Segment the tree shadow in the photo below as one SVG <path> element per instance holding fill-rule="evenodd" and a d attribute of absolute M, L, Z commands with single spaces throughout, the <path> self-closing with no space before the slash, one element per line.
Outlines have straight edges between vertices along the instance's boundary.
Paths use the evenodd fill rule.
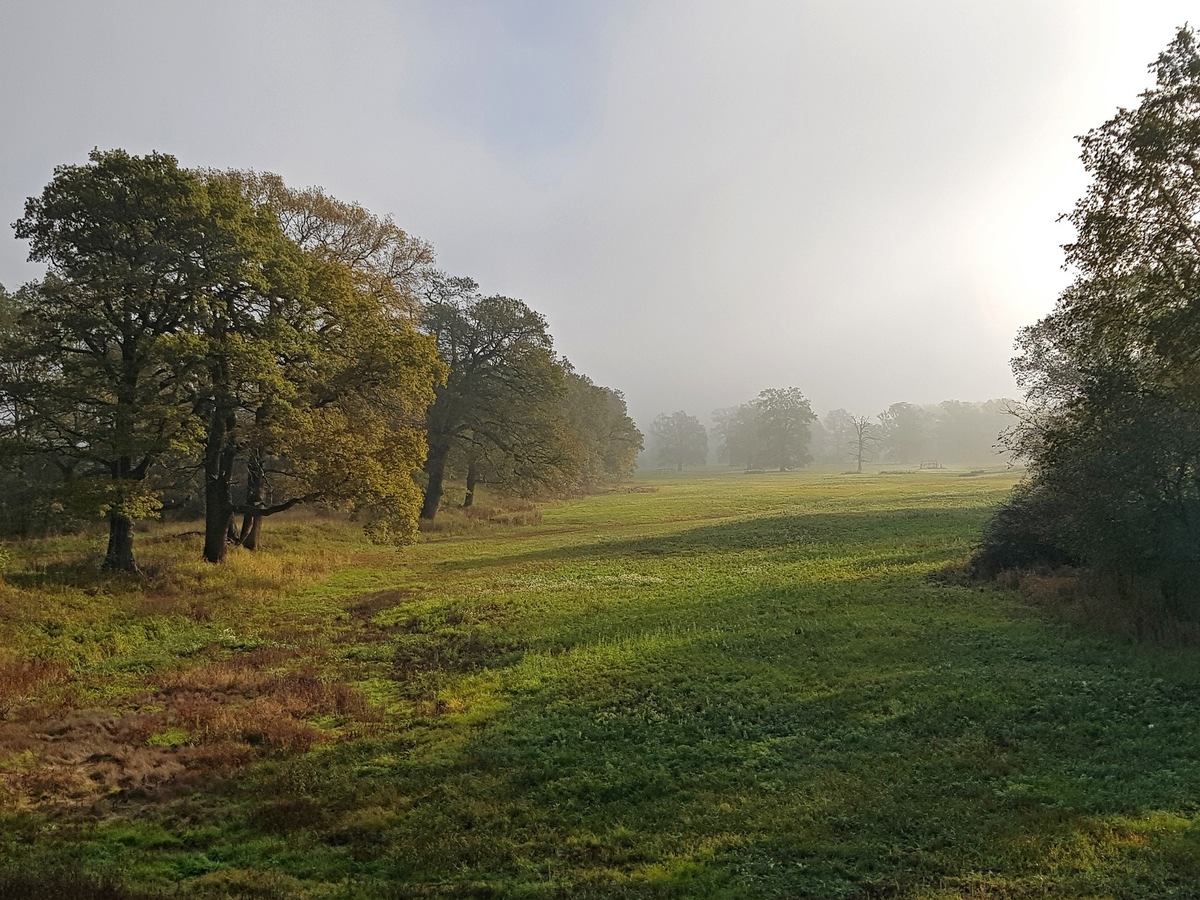
<path fill-rule="evenodd" d="M 699 526 L 667 534 L 607 541 L 600 540 L 511 554 L 478 557 L 466 560 L 449 560 L 439 565 L 445 570 L 468 570 L 524 561 L 580 559 L 611 557 L 664 557 L 701 556 L 715 552 L 794 550 L 816 554 L 846 546 L 890 548 L 917 529 L 925 537 L 945 536 L 949 542 L 983 522 L 985 511 L 975 508 L 913 507 L 857 513 L 826 512 L 750 517 Z"/>

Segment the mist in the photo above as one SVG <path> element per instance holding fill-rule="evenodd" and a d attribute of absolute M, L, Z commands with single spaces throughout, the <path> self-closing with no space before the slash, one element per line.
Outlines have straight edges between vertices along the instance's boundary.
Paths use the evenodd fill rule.
<path fill-rule="evenodd" d="M 475 277 L 484 291 L 518 297 L 546 316 L 558 350 L 597 382 L 621 390 L 643 430 L 661 412 L 684 410 L 703 419 L 771 387 L 797 386 L 820 415 L 837 408 L 874 416 L 896 402 L 980 401 L 1019 394 L 1008 367 L 1015 332 L 1049 311 L 1066 281 L 1059 246 L 1072 236 L 1058 219 L 1085 186 L 1074 138 L 1136 100 L 1148 64 L 1188 15 L 1183 3 L 910 3 L 680 2 L 649 3 L 403 2 L 208 4 L 7 4 L 0 13 L 0 116 L 7 127 L 0 162 L 0 208 L 11 223 L 61 164 L 82 162 L 93 147 L 170 152 L 188 166 L 273 170 L 294 186 L 320 185 L 431 242 L 446 273 Z M 38 275 L 21 241 L 0 240 L 0 282 L 11 288 Z"/>

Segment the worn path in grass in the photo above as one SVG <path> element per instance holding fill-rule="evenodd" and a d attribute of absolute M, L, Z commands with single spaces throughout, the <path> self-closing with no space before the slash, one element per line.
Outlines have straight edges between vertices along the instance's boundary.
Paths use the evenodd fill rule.
<path fill-rule="evenodd" d="M 104 874 L 151 891 L 177 882 L 185 894 L 218 896 L 1105 897 L 1199 896 L 1200 701 L 1194 653 L 1132 646 L 1050 620 L 1009 595 L 932 581 L 929 574 L 964 556 L 988 509 L 1012 484 L 1012 476 L 936 473 L 858 477 L 801 473 L 660 478 L 642 489 L 551 506 L 540 525 L 435 534 L 398 554 L 348 549 L 343 566 L 197 624 L 220 635 L 201 650 L 148 663 L 126 688 L 191 685 L 258 686 L 254 710 L 279 718 L 270 752 L 251 755 L 200 790 L 108 795 L 98 807 L 33 802 L 7 818 L 7 851 Z M 145 735 L 186 755 L 244 739 L 197 714 L 173 733 Z M 231 659 L 252 671 L 230 677 Z M 122 672 L 117 652 L 100 660 Z"/>

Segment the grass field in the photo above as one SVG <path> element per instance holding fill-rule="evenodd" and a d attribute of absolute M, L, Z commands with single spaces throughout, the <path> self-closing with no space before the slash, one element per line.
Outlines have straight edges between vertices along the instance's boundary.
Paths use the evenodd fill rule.
<path fill-rule="evenodd" d="M 655 478 L 619 492 L 543 507 L 539 524 L 478 526 L 465 519 L 398 552 L 369 547 L 347 523 L 304 516 L 269 523 L 262 554 L 235 553 L 223 570 L 199 564 L 199 537 L 164 525 L 139 538 L 145 578 L 101 577 L 77 538 L 14 547 L 0 595 L 0 897 L 131 897 L 1131 897 L 1200 896 L 1200 689 L 1196 652 L 1136 645 L 1057 619 L 1010 594 L 929 577 L 966 555 L 990 506 L 1007 493 L 1014 476 L 939 471 L 907 475 L 719 474 Z"/>

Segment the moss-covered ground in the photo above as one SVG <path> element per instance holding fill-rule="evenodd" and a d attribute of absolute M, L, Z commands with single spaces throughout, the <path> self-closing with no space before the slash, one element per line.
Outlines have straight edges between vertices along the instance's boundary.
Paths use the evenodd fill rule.
<path fill-rule="evenodd" d="M 1196 652 L 1133 644 L 1049 616 L 1010 594 L 930 577 L 966 555 L 988 510 L 1012 486 L 1012 474 L 939 471 L 894 475 L 712 473 L 650 479 L 613 493 L 544 506 L 538 524 L 447 527 L 398 552 L 367 546 L 347 522 L 303 516 L 268 523 L 267 548 L 216 569 L 199 564 L 199 536 L 162 525 L 138 537 L 145 576 L 97 576 L 94 546 L 75 538 L 12 546 L 0 609 L 0 897 L 922 897 L 1200 897 L 1200 684 Z"/>

